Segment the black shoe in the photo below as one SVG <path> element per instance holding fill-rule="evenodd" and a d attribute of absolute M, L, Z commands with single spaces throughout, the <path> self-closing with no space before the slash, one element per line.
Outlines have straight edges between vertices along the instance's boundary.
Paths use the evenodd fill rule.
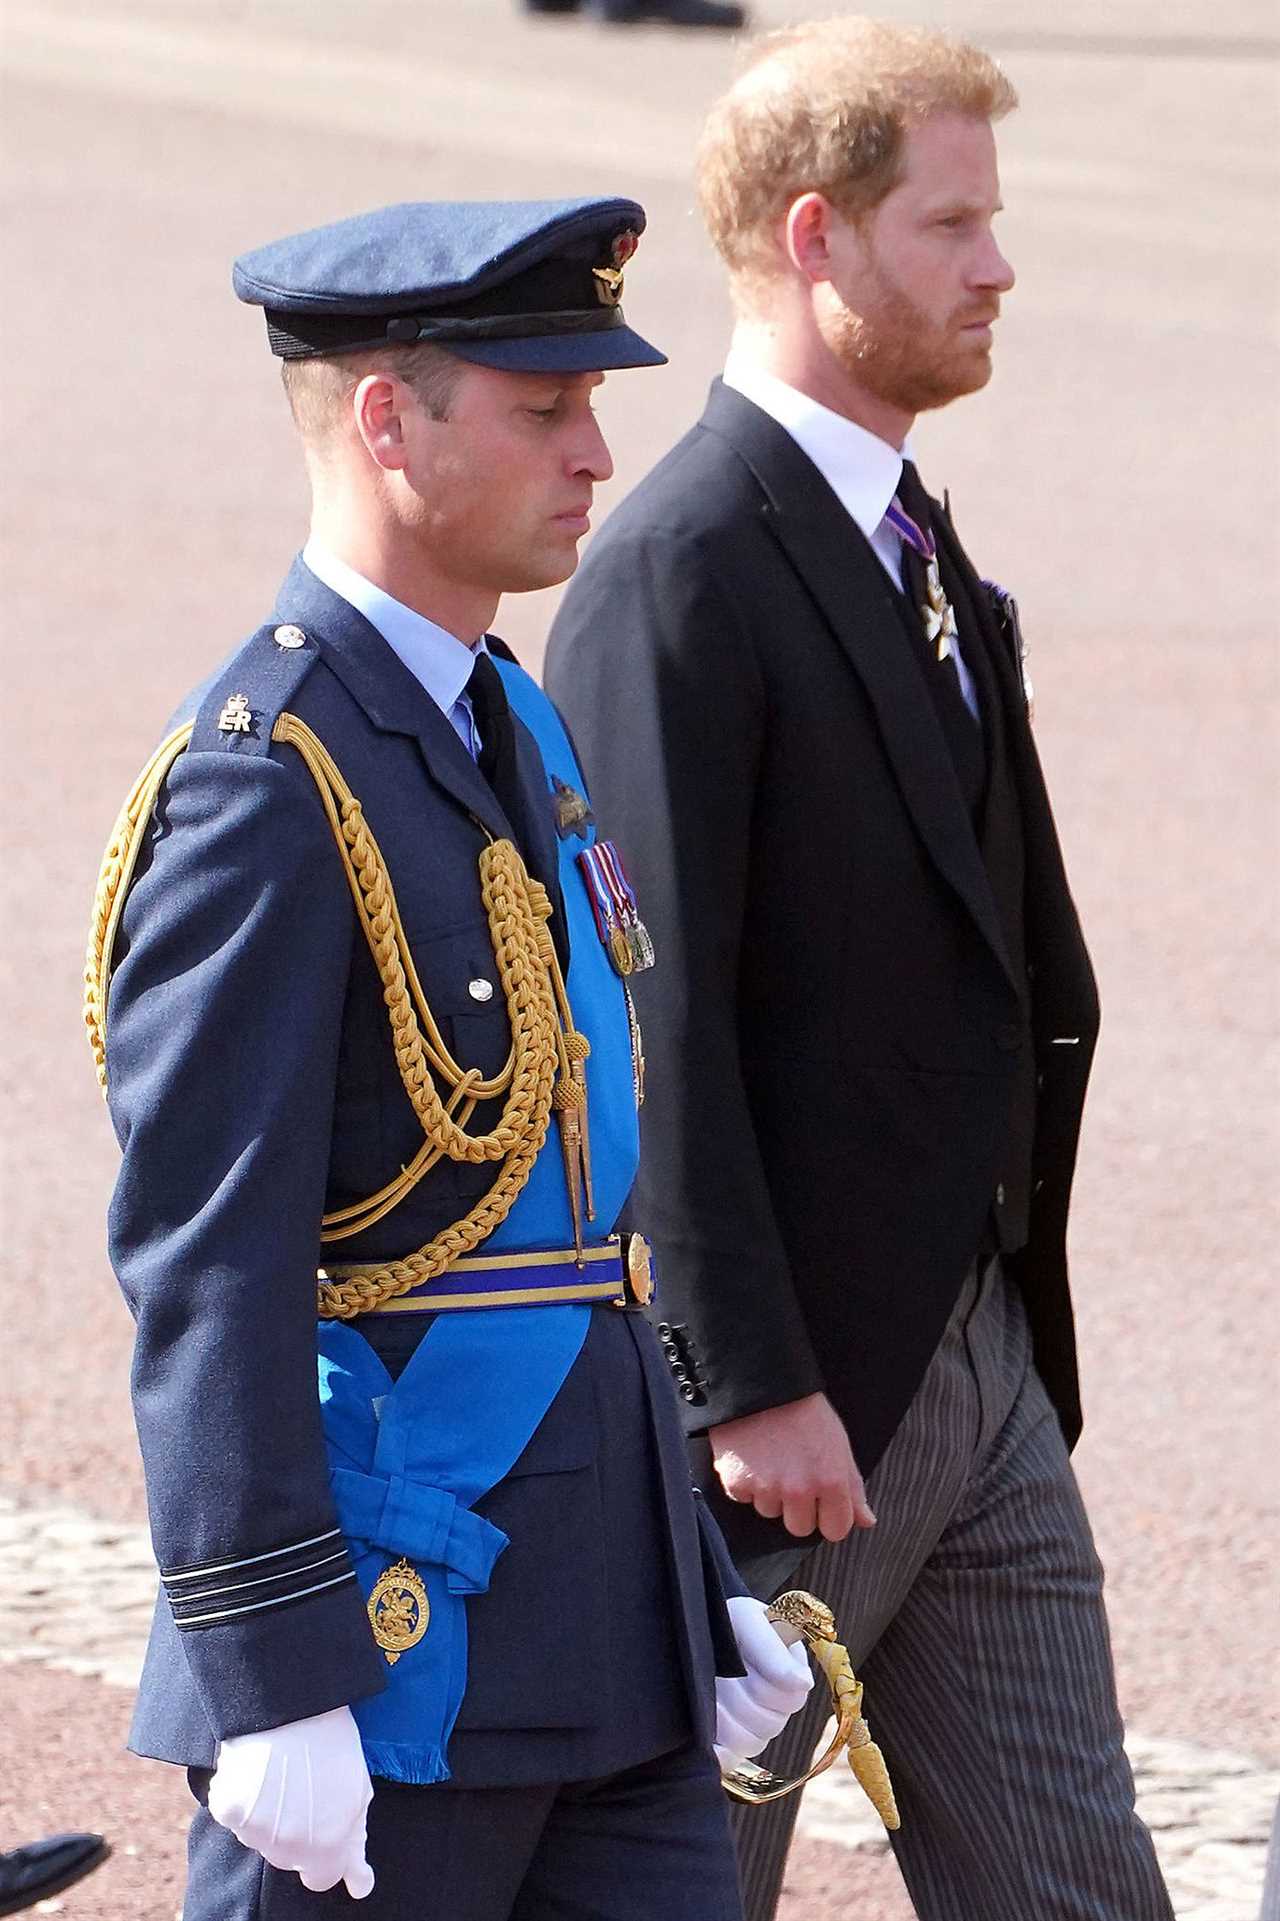
<path fill-rule="evenodd" d="M 579 11 L 580 0 L 523 0 L 523 10 L 529 13 L 566 15 Z"/>
<path fill-rule="evenodd" d="M 76 1832 L 52 1837 L 0 1854 L 0 1917 L 16 1914 L 62 1891 L 86 1875 L 108 1858 L 111 1849 L 101 1835 Z"/>
<path fill-rule="evenodd" d="M 738 30 L 746 24 L 746 9 L 732 0 L 595 0 L 593 11 L 605 24 L 632 24 L 652 22 L 685 27 L 699 27 Z"/>

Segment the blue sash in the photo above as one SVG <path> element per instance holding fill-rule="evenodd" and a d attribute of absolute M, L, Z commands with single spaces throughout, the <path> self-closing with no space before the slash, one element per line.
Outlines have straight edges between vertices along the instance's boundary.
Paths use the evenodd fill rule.
<path fill-rule="evenodd" d="M 576 861 L 585 840 L 576 835 L 558 842 L 559 875 L 571 955 L 566 985 L 576 1024 L 588 1036 L 592 1052 L 585 1064 L 597 1220 L 591 1230 L 602 1238 L 612 1231 L 634 1182 L 639 1152 L 639 1125 L 634 1093 L 631 1032 L 624 989 L 598 936 L 583 876 Z M 529 1183 L 509 1217 L 485 1243 L 483 1253 L 516 1251 L 532 1247 L 567 1247 L 572 1244 L 572 1222 L 559 1147 L 553 1140 L 535 1163 Z M 500 658 L 495 662 L 513 711 L 534 736 L 547 776 L 547 806 L 552 806 L 550 777 L 557 776 L 586 796 L 586 783 L 556 708 L 522 669 Z M 594 843 L 597 829 L 591 824 L 585 831 L 586 844 Z"/>
<path fill-rule="evenodd" d="M 536 1430 L 582 1348 L 592 1309 L 584 1304 L 453 1310 L 436 1318 L 395 1386 L 362 1335 L 343 1323 L 322 1323 L 319 1334 L 321 1402 L 337 1511 L 366 1599 L 385 1570 L 404 1557 L 425 1585 L 431 1614 L 425 1635 L 388 1668 L 388 1689 L 353 1706 L 371 1774 L 422 1784 L 449 1779 L 445 1749 L 465 1692 L 467 1665 L 466 1594 L 484 1592 L 507 1537 L 470 1511 L 475 1501 L 505 1477 Z M 623 989 L 598 938 L 576 856 L 578 838 L 559 847 L 559 868 L 572 956 L 567 985 L 576 1022 L 592 1043 L 586 1068 L 597 1218 L 592 1231 L 603 1240 L 611 1231 L 634 1180 L 638 1151 L 629 1018 Z M 553 1134 L 511 1212 L 484 1244 L 486 1255 L 570 1246 L 572 1222 L 561 1154 Z M 521 668 L 497 662 L 511 705 L 535 736 L 549 781 L 554 774 L 584 792 L 582 774 L 556 710 Z"/>
<path fill-rule="evenodd" d="M 576 1305 L 451 1312 L 433 1322 L 396 1384 L 361 1334 L 341 1322 L 319 1325 L 320 1396 L 337 1512 L 366 1600 L 385 1569 L 403 1557 L 411 1563 L 426 1588 L 430 1612 L 426 1633 L 388 1669 L 389 1686 L 383 1693 L 352 1704 L 371 1774 L 421 1785 L 449 1779 L 446 1747 L 464 1695 L 467 1673 L 466 1594 L 484 1592 L 508 1537 L 470 1508 L 511 1470 L 557 1394 L 585 1341 L 591 1309 Z"/>

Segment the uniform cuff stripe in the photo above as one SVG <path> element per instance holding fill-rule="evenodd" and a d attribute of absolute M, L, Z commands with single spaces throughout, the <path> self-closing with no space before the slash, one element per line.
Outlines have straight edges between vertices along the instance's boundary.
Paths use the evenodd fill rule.
<path fill-rule="evenodd" d="M 275 1583 L 295 1580 L 320 1568 L 331 1568 L 333 1564 L 347 1561 L 347 1552 L 344 1545 L 336 1552 L 287 1571 L 261 1575 L 251 1580 L 198 1589 L 169 1597 L 174 1614 L 215 1597 Z"/>
<path fill-rule="evenodd" d="M 341 1528 L 335 1527 L 323 1533 L 285 1546 L 246 1557 L 181 1566 L 177 1568 L 160 1570 L 162 1580 L 168 1589 L 175 1583 L 184 1583 L 232 1572 L 335 1541 L 341 1537 Z"/>
<path fill-rule="evenodd" d="M 349 1570 L 336 1577 L 278 1597 L 273 1597 L 239 1606 L 174 1620 L 180 1631 L 189 1631 L 255 1613 L 288 1606 L 307 1596 L 349 1583 L 354 1584 L 356 1579 L 354 1570 Z"/>

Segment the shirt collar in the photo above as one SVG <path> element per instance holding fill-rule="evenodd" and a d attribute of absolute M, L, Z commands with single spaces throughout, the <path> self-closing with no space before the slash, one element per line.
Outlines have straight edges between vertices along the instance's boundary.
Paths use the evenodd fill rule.
<path fill-rule="evenodd" d="M 349 566 L 313 537 L 304 548 L 302 559 L 315 576 L 347 602 L 378 631 L 440 709 L 448 716 L 464 692 L 479 653 L 486 650 L 483 636 L 473 648 L 431 620 L 398 601 Z"/>
<path fill-rule="evenodd" d="M 904 458 L 910 456 L 909 442 L 899 451 L 853 421 L 830 410 L 755 364 L 741 349 L 731 349 L 726 364 L 723 381 L 773 418 L 792 438 L 813 463 L 869 541 L 875 535 L 897 490 Z"/>

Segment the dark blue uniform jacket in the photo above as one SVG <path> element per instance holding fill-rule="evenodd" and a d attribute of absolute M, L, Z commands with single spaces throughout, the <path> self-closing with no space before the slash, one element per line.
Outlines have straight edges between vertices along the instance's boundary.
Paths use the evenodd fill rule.
<path fill-rule="evenodd" d="M 517 720 L 521 817 L 508 819 L 446 718 L 374 629 L 297 562 L 271 621 L 185 707 L 197 728 L 161 794 L 121 922 L 108 1008 L 109 1104 L 124 1157 L 110 1217 L 111 1258 L 138 1326 L 133 1390 L 162 1586 L 130 1743 L 140 1752 L 187 1765 L 211 1766 L 219 1737 L 287 1723 L 372 1694 L 388 1681 L 336 1522 L 317 1399 L 315 1294 L 321 1216 L 371 1195 L 414 1155 L 422 1135 L 397 1072 L 381 990 L 316 787 L 294 750 L 269 741 L 275 714 L 287 708 L 319 735 L 359 800 L 385 857 L 423 989 L 456 1060 L 496 1074 L 511 1045 L 502 992 L 477 1000 L 469 984 L 497 978 L 476 868 L 487 835 L 511 837 L 562 908 L 560 846 L 549 778 L 530 732 Z M 448 1755 L 456 1786 L 581 1779 L 607 1774 L 713 1730 L 713 1672 L 738 1672 L 720 1584 L 734 1577 L 691 1492 L 669 1371 L 643 1318 L 597 1307 L 580 1357 L 510 1475 L 476 1508 L 511 1536 L 487 1593 L 468 1600 L 469 1682 Z M 492 1183 L 495 1168 L 443 1161 L 381 1222 L 333 1250 L 344 1263 L 405 1255 L 457 1219 Z M 431 1317 L 393 1314 L 354 1322 L 397 1377 Z M 178 1630 L 168 1600 L 192 1573 L 237 1603 L 210 1625 Z M 219 734 L 216 717 L 230 694 L 244 693 L 255 717 L 251 737 Z M 277 622 L 300 626 L 306 645 L 285 650 L 272 640 Z M 471 1131 L 493 1124 L 482 1107 Z"/>

